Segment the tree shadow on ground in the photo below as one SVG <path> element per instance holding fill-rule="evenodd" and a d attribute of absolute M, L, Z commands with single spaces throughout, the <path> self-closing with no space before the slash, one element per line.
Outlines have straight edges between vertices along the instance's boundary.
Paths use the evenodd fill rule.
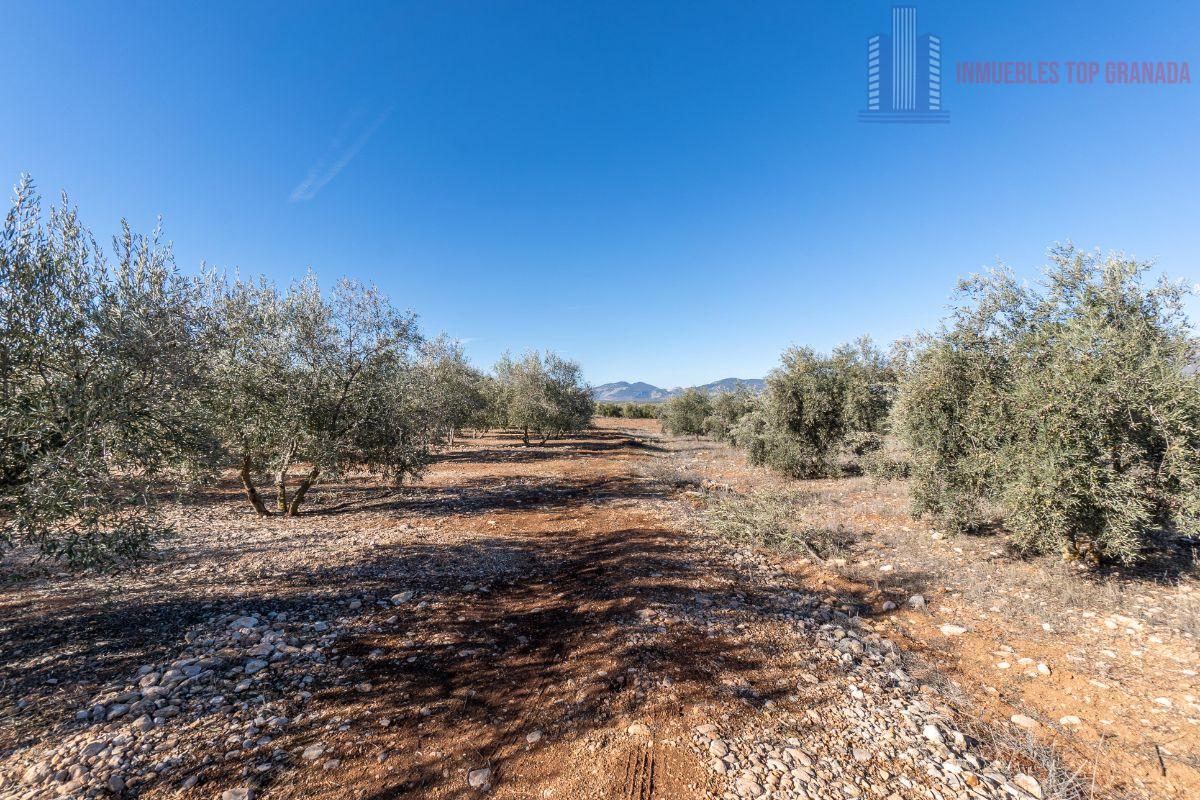
<path fill-rule="evenodd" d="M 283 793 L 333 793 L 354 769 L 369 772 L 374 798 L 417 795 L 436 785 L 456 796 L 441 772 L 449 762 L 458 781 L 467 769 L 491 762 L 502 781 L 504 760 L 525 747 L 524 736 L 537 728 L 548 737 L 579 737 L 610 726 L 614 717 L 636 713 L 646 700 L 647 680 L 670 679 L 672 704 L 681 707 L 721 701 L 730 675 L 744 675 L 749 686 L 755 673 L 769 665 L 769 655 L 737 637 L 735 624 L 768 621 L 778 612 L 778 598 L 748 597 L 739 576 L 702 562 L 669 530 L 622 528 L 583 536 L 563 531 L 529 538 L 495 537 L 452 545 L 418 544 L 388 547 L 354 564 L 312 572 L 307 580 L 314 590 L 345 587 L 321 598 L 324 608 L 342 609 L 352 598 L 385 598 L 398 591 L 415 591 L 413 605 L 391 610 L 368 603 L 337 642 L 337 659 L 352 659 L 341 681 L 317 682 L 309 708 L 356 723 L 348 735 L 301 729 L 278 736 L 273 746 L 288 751 L 320 739 L 342 758 L 349 772 L 332 774 L 302 766 L 293 755 L 257 779 L 259 787 Z M 170 661 L 186 653 L 185 630 L 228 613 L 284 611 L 303 616 L 312 603 L 298 593 L 279 594 L 267 586 L 201 601 L 184 595 L 112 597 L 105 605 L 65 604 L 53 618 L 13 619 L 3 632 L 8 644 L 0 656 L 8 697 L 32 697 L 34 706 L 68 715 L 86 699 L 65 705 L 61 692 L 47 691 L 46 677 L 65 683 L 132 681 L 139 664 Z M 252 751 L 202 769 L 205 787 L 242 782 L 240 770 L 265 756 Z M 402 753 L 403 768 L 386 773 L 374 758 L 378 752 Z M 762 685 L 745 695 L 757 703 L 780 696 L 779 687 Z M 369 719 L 391 718 L 394 724 L 362 739 Z M 41 735 L 62 721 L 49 713 L 41 715 Z M 176 782 L 200 765 L 186 764 L 169 778 Z M 225 671 L 235 681 L 239 662 L 229 660 Z M 366 695 L 353 687 L 365 681 L 374 688 Z M 649 620 L 638 613 L 654 609 Z"/>
<path fill-rule="evenodd" d="M 475 796 L 463 779 L 466 769 L 491 764 L 499 781 L 513 758 L 526 751 L 525 735 L 539 729 L 547 742 L 608 732 L 618 718 L 640 714 L 658 704 L 673 709 L 740 704 L 747 708 L 782 699 L 788 688 L 768 677 L 786 672 L 789 657 L 742 632 L 817 613 L 813 594 L 748 582 L 747 566 L 712 557 L 700 540 L 669 528 L 631 527 L 622 517 L 598 517 L 588 530 L 521 531 L 449 542 L 406 541 L 366 550 L 349 562 L 292 568 L 283 564 L 256 585 L 243 581 L 206 596 L 166 579 L 152 590 L 108 595 L 103 601 L 66 595 L 47 609 L 1 621 L 0 716 L 6 730 L 0 752 L 71 731 L 77 724 L 64 721 L 104 684 L 132 686 L 139 664 L 168 662 L 197 651 L 184 636 L 192 625 L 217 628 L 223 614 L 286 612 L 296 621 L 330 620 L 340 635 L 325 657 L 336 666 L 316 671 L 312 685 L 295 682 L 307 667 L 281 673 L 276 690 L 262 686 L 198 713 L 201 727 L 231 714 L 242 724 L 257 714 L 259 694 L 292 717 L 301 710 L 312 719 L 280 733 L 270 747 L 239 750 L 205 767 L 193 760 L 144 787 L 170 793 L 187 774 L 200 773 L 199 792 L 248 782 L 280 796 L 346 796 L 345 786 L 372 787 L 356 797 L 422 796 L 436 788 L 440 797 Z M 311 516 L 380 510 L 412 518 L 542 509 L 579 509 L 664 494 L 663 484 L 637 478 L 521 478 L 465 478 L 452 486 L 395 490 L 359 485 L 345 510 L 315 509 Z M 864 592 L 844 588 L 829 592 L 843 622 L 871 608 Z M 327 744 L 343 766 L 327 772 L 300 760 L 294 750 L 317 741 Z M 217 669 L 224 693 L 239 679 L 246 655 L 233 653 Z M 193 556 L 221 564 L 225 546 L 218 541 Z M 385 598 L 412 591 L 412 601 L 394 608 Z M 297 698 L 302 687 L 315 694 L 307 704 Z M 253 768 L 262 761 L 276 764 L 261 774 Z"/>

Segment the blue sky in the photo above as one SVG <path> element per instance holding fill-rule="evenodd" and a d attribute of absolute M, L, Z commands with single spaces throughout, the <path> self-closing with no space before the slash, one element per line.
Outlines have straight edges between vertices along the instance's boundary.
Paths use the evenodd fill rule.
<path fill-rule="evenodd" d="M 641 380 L 668 386 L 764 375 L 790 343 L 827 348 L 865 332 L 884 342 L 938 321 L 957 276 L 1002 261 L 1033 276 L 1056 240 L 1153 258 L 1169 275 L 1199 280 L 1200 5 L 1193 3 L 920 2 L 919 28 L 943 37 L 948 125 L 867 125 L 856 120 L 865 103 L 865 37 L 890 29 L 890 2 L 666 2 L 209 3 L 9 3 L 5 11 L 7 69 L 0 71 L 0 173 L 10 184 L 29 171 L 47 196 L 66 188 L 95 232 L 108 237 L 122 216 L 146 230 L 160 212 L 182 269 L 196 270 L 201 260 L 286 281 L 311 267 L 327 284 L 342 273 L 373 281 L 422 318 L 424 329 L 464 338 L 473 360 L 488 366 L 505 348 L 550 347 L 581 361 L 590 381 Z M 1188 60 L 1194 83 L 1174 86 L 963 86 L 952 81 L 956 60 Z"/>

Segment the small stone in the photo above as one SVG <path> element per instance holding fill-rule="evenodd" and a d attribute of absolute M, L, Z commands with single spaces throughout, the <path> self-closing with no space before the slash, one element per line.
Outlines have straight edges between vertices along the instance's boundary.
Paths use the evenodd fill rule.
<path fill-rule="evenodd" d="M 651 736 L 651 730 L 647 725 L 640 723 L 634 723 L 629 726 L 627 730 L 627 734 L 638 736 Z"/>
<path fill-rule="evenodd" d="M 1154 703 L 1163 707 L 1168 708 L 1172 708 L 1172 702 L 1169 698 L 1165 697 L 1158 697 L 1154 699 Z"/>
<path fill-rule="evenodd" d="M 323 765 L 323 769 L 327 771 L 335 769 L 339 767 L 341 763 L 339 759 L 328 759 Z"/>
<path fill-rule="evenodd" d="M 244 617 L 239 617 L 231 622 L 228 627 L 231 629 L 254 628 L 259 625 L 259 620 L 253 616 L 242 616 Z"/>
<path fill-rule="evenodd" d="M 395 605 L 401 605 L 410 601 L 414 595 L 413 591 L 409 590 L 395 594 L 391 598 L 391 602 Z"/>
<path fill-rule="evenodd" d="M 1019 773 L 1011 780 L 1012 784 L 1038 799 L 1042 798 L 1042 791 L 1039 782 L 1031 776 L 1023 773 Z"/>
<path fill-rule="evenodd" d="M 468 784 L 473 788 L 481 790 L 485 790 L 490 787 L 491 770 L 488 766 L 482 768 L 474 769 L 469 771 L 467 776 Z"/>
<path fill-rule="evenodd" d="M 715 739 L 709 743 L 709 750 L 710 754 L 718 758 L 722 758 L 727 755 L 729 751 L 728 746 L 722 739 Z"/>
<path fill-rule="evenodd" d="M 1040 675 L 1048 676 L 1052 674 L 1051 669 L 1045 663 L 1039 662 L 1036 667 L 1037 671 Z"/>
<path fill-rule="evenodd" d="M 254 795 L 251 787 L 239 787 L 233 789 L 225 790 L 221 795 L 221 800 L 253 800 Z M 196 776 L 192 776 L 194 779 Z"/>
<path fill-rule="evenodd" d="M 535 730 L 525 735 L 526 742 L 530 744 L 534 744 L 540 741 L 543 735 L 541 730 Z"/>
<path fill-rule="evenodd" d="M 1059 723 L 1064 726 L 1071 727 L 1075 727 L 1079 726 L 1083 723 L 1079 717 L 1072 715 L 1067 715 L 1059 718 Z"/>
<path fill-rule="evenodd" d="M 1040 724 L 1032 718 L 1022 714 L 1015 714 L 1010 717 L 1011 722 L 1019 727 L 1029 730 L 1032 730 L 1040 727 Z"/>
<path fill-rule="evenodd" d="M 119 795 L 123 793 L 125 788 L 125 780 L 119 775 L 113 774 L 106 783 L 108 790 L 114 794 Z"/>
<path fill-rule="evenodd" d="M 27 768 L 22 775 L 22 782 L 30 786 L 37 785 L 47 780 L 51 774 L 51 768 L 47 764 L 39 762 L 32 765 Z"/>
<path fill-rule="evenodd" d="M 245 674 L 250 675 L 257 673 L 268 666 L 268 662 L 258 659 L 252 659 L 247 661 L 244 667 Z"/>
<path fill-rule="evenodd" d="M 922 730 L 923 736 L 927 739 L 934 742 L 943 742 L 943 737 L 940 730 L 934 724 L 925 724 Z"/>
<path fill-rule="evenodd" d="M 309 745 L 303 752 L 302 755 L 302 759 L 311 761 L 321 757 L 325 751 L 324 746 L 319 744 Z"/>
<path fill-rule="evenodd" d="M 744 797 L 749 797 L 754 798 L 762 795 L 766 792 L 761 785 L 754 780 L 747 777 L 738 781 L 735 788 L 738 794 Z"/>
<path fill-rule="evenodd" d="M 915 594 L 908 598 L 907 603 L 911 608 L 920 610 L 926 608 L 926 600 L 921 594 Z"/>
<path fill-rule="evenodd" d="M 942 625 L 939 629 L 942 634 L 946 636 L 957 636 L 966 632 L 967 628 L 957 625 L 948 623 Z"/>

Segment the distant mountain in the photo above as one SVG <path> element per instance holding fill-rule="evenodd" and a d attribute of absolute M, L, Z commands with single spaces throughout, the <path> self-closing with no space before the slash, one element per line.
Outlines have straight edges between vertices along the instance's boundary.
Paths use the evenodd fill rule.
<path fill-rule="evenodd" d="M 597 386 L 592 388 L 593 398 L 599 402 L 659 402 L 684 392 L 684 388 L 665 389 L 643 382 L 630 383 L 621 381 Z M 740 382 L 756 392 L 762 391 L 766 387 L 762 379 L 747 379 L 727 378 L 695 387 L 710 394 L 733 391 Z"/>
<path fill-rule="evenodd" d="M 744 385 L 752 391 L 757 393 L 762 392 L 765 388 L 765 381 L 762 379 L 749 379 L 727 378 L 700 386 L 696 388 L 711 394 L 732 391 L 734 391 L 739 383 Z"/>
<path fill-rule="evenodd" d="M 629 383 L 624 381 L 600 385 L 592 388 L 593 398 L 599 402 L 624 402 L 628 401 L 641 402 L 651 402 L 665 399 L 670 396 L 671 392 L 644 382 Z"/>

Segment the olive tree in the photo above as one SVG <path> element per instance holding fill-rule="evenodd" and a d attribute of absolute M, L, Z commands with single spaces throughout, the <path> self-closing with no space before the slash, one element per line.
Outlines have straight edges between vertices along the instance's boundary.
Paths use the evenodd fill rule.
<path fill-rule="evenodd" d="M 927 336 L 903 377 L 897 417 L 913 461 L 912 499 L 916 511 L 936 517 L 949 528 L 963 530 L 998 519 L 1021 549 L 1033 552 L 1060 551 L 1065 557 L 1130 562 L 1142 559 L 1155 529 L 1194 529 L 1200 509 L 1200 387 L 1195 371 L 1196 347 L 1183 310 L 1184 286 L 1162 280 L 1147 286 L 1148 265 L 1116 255 L 1105 257 L 1066 246 L 1053 249 L 1043 284 L 1030 287 L 1003 270 L 961 282 L 955 311 L 937 335 Z"/>
<path fill-rule="evenodd" d="M 758 399 L 754 392 L 743 383 L 739 382 L 732 390 L 719 392 L 711 398 L 711 413 L 704 422 L 705 432 L 717 441 L 731 442 L 733 430 L 742 418 L 754 411 L 758 406 Z"/>
<path fill-rule="evenodd" d="M 838 473 L 837 460 L 853 434 L 880 431 L 886 419 L 892 398 L 894 378 L 886 357 L 865 337 L 853 344 L 840 346 L 827 356 L 808 348 L 794 347 L 784 352 L 780 365 L 767 378 L 766 392 L 756 409 L 746 414 L 731 429 L 730 436 L 737 445 L 746 449 L 751 463 L 766 465 L 786 475 L 799 478 L 824 477 Z"/>
<path fill-rule="evenodd" d="M 297 514 L 314 484 L 356 466 L 399 480 L 407 474 L 418 474 L 426 462 L 429 444 L 430 404 L 423 395 L 426 385 L 414 356 L 420 341 L 413 316 L 396 311 L 378 290 L 343 278 L 326 297 L 311 274 L 282 293 L 267 283 L 225 282 L 215 303 L 219 345 L 212 358 L 218 426 L 249 501 L 259 515 L 271 514 L 255 483 L 265 474 L 274 477 L 275 510 L 290 517 Z M 302 466 L 303 476 L 291 486 L 291 469 Z"/>
<path fill-rule="evenodd" d="M 470 365 L 460 344 L 444 336 L 423 343 L 417 368 L 421 379 L 422 391 L 428 413 L 428 429 L 435 441 L 453 445 L 456 432 L 468 427 L 479 429 L 488 426 L 489 387 L 487 377 Z"/>
<path fill-rule="evenodd" d="M 673 396 L 663 403 L 658 414 L 664 431 L 674 435 L 689 435 L 697 438 L 706 432 L 706 423 L 712 411 L 712 402 L 707 393 L 695 388 L 689 388 L 681 393 Z"/>
<path fill-rule="evenodd" d="M 495 366 L 497 397 L 505 425 L 520 430 L 524 444 L 530 444 L 531 436 L 540 436 L 542 445 L 552 436 L 559 436 L 585 429 L 590 424 L 594 411 L 594 402 L 579 365 L 550 351 L 543 353 L 529 351 L 517 359 L 506 353 Z"/>
<path fill-rule="evenodd" d="M 155 496 L 162 490 L 183 487 L 209 470 L 216 452 L 201 402 L 203 323 L 197 284 L 177 274 L 170 246 L 162 242 L 157 228 L 150 236 L 137 235 L 123 222 L 109 258 L 65 199 L 43 219 L 40 199 L 30 178 L 22 177 L 0 233 L 0 543 L 35 545 L 44 555 L 77 565 L 96 564 L 142 552 L 169 528 L 155 513 Z"/>

